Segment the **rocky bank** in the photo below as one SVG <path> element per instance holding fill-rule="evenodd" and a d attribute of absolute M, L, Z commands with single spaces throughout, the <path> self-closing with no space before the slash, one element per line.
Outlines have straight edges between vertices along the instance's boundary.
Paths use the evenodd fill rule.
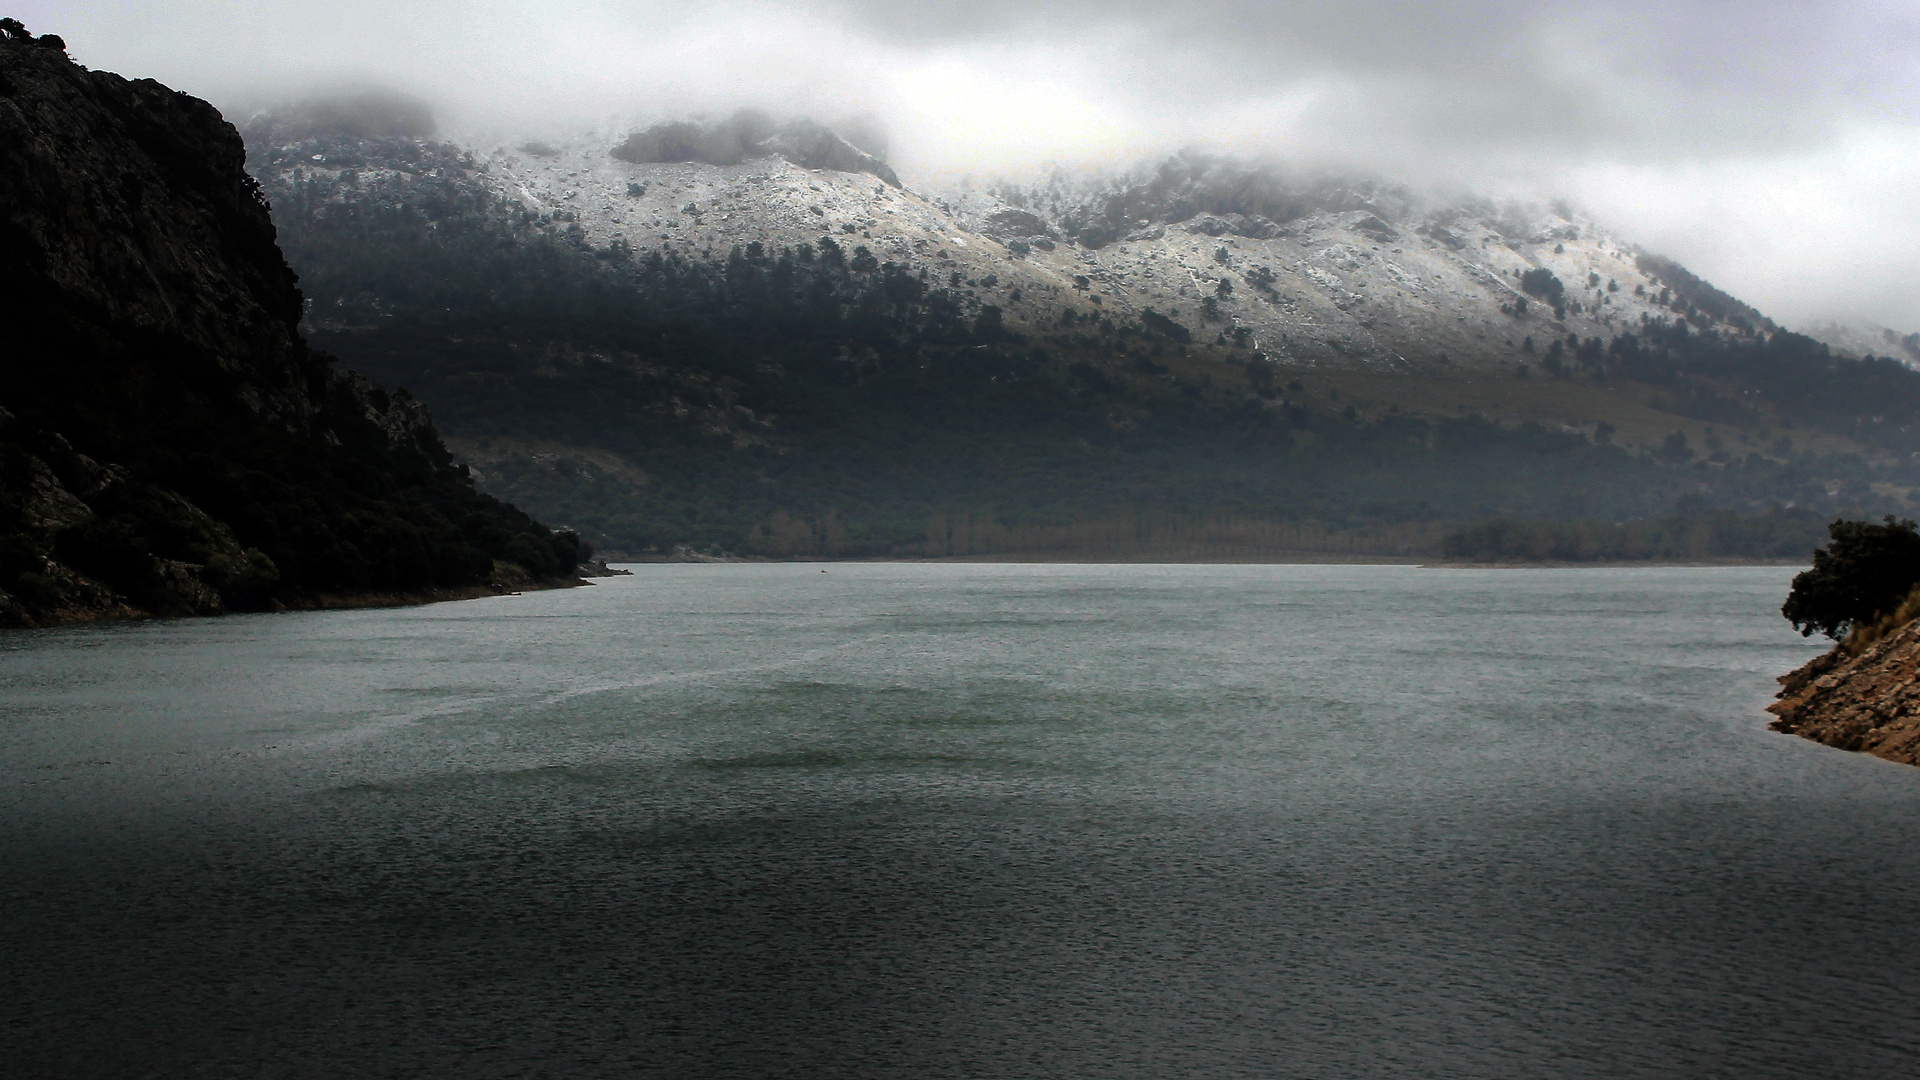
<path fill-rule="evenodd" d="M 1863 752 L 1905 764 L 1920 765 L 1920 683 L 1915 677 L 1920 667 L 1920 621 L 1914 621 L 1885 637 L 1852 658 L 1838 647 L 1780 678 L 1782 689 L 1777 702 L 1767 708 L 1778 717 L 1771 725 L 1773 730 L 1796 735 L 1840 749 Z"/>

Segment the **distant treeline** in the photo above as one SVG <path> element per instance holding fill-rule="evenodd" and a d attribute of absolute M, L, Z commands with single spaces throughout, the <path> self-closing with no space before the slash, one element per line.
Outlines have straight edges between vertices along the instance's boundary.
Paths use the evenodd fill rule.
<path fill-rule="evenodd" d="M 1896 359 L 1878 357 L 1850 358 L 1835 356 L 1827 345 L 1804 335 L 1782 330 L 1745 337 L 1696 328 L 1686 317 L 1653 320 L 1609 340 L 1574 336 L 1546 343 L 1541 363 L 1550 375 L 1563 378 L 1584 377 L 1597 382 L 1637 382 L 1661 389 L 1658 405 L 1679 416 L 1741 428 L 1800 425 L 1850 436 L 1867 444 L 1910 453 L 1920 450 L 1920 375 Z"/>
<path fill-rule="evenodd" d="M 1058 524 L 1008 523 L 988 510 L 937 512 L 926 521 L 923 535 L 883 553 L 858 549 L 834 512 L 810 521 L 779 511 L 753 529 L 738 553 L 773 558 L 831 558 L 862 554 L 912 558 L 1010 558 L 1180 561 L 1281 560 L 1294 557 L 1407 558 L 1494 563 L 1779 559 L 1805 559 L 1826 534 L 1826 516 L 1802 509 L 1777 509 L 1749 516 L 1730 511 L 1707 512 L 1692 502 L 1671 515 L 1626 522 L 1489 519 L 1465 523 L 1420 521 L 1354 528 L 1245 518 L 1224 514 L 1184 517 L 1151 510 L 1120 511 Z"/>
<path fill-rule="evenodd" d="M 903 543 L 887 554 L 900 557 L 959 558 L 996 556 L 1093 560 L 1132 559 L 1216 561 L 1281 558 L 1304 555 L 1421 557 L 1435 554 L 1447 526 L 1427 521 L 1338 530 L 1319 524 L 1255 520 L 1220 514 L 1189 518 L 1149 510 L 1112 513 L 1059 524 L 1003 523 L 990 511 L 938 511 L 926 521 L 923 538 Z M 844 527 L 834 513 L 810 522 L 780 512 L 751 530 L 744 553 L 777 558 L 842 556 L 852 554 Z"/>
<path fill-rule="evenodd" d="M 1821 508 L 1809 529 L 1844 506 L 1885 503 L 1866 483 L 1871 471 L 1857 460 L 1776 461 L 1756 454 L 1723 463 L 1653 458 L 1529 424 L 1506 428 L 1484 420 L 1389 419 L 1367 424 L 1306 409 L 1274 426 L 1204 428 L 1163 421 L 1118 435 L 1090 423 L 1076 431 L 1072 414 L 1026 428 L 986 427 L 977 435 L 932 422 L 913 428 L 916 412 L 870 408 L 873 422 L 828 445 L 795 452 L 764 444 L 737 448 L 716 436 L 688 441 L 678 450 L 622 454 L 644 477 L 591 460 L 512 449 L 483 464 L 489 489 L 580 530 L 608 551 L 636 554 L 681 545 L 742 553 L 877 556 L 924 553 L 930 520 L 971 520 L 953 554 L 1069 547 L 1084 551 L 1127 547 L 1143 525 L 1112 506 L 1151 508 L 1158 532 L 1210 522 L 1214 540 L 1277 550 L 1335 550 L 1313 536 L 1391 536 L 1395 546 L 1366 546 L 1374 554 L 1438 555 L 1440 533 L 1469 521 L 1497 518 L 1571 521 L 1657 519 L 1703 487 L 1758 519 L 1781 493 Z M 583 402 L 573 422 L 590 432 L 596 404 Z M 1763 556 L 1772 548 L 1721 546 L 1723 555 Z M 1266 534 L 1229 540 L 1221 522 Z M 825 530 L 818 540 L 796 533 L 794 522 Z M 1849 477 L 1833 496 L 1827 490 L 1834 475 Z"/>
<path fill-rule="evenodd" d="M 1629 522 L 1484 520 L 1453 528 L 1440 539 L 1438 553 L 1445 559 L 1488 563 L 1743 559 L 1805 559 L 1825 536 L 1828 516 L 1803 509 L 1776 509 L 1760 515 L 1742 515 L 1732 511 L 1701 512 L 1697 501 L 1685 512 Z"/>

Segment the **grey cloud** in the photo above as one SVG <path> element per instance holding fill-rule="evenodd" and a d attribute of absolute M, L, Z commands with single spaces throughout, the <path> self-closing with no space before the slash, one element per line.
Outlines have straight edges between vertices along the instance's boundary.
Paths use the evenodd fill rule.
<path fill-rule="evenodd" d="M 1920 234 L 1903 191 L 1920 180 L 1897 154 L 1874 157 L 1876 173 L 1859 167 L 1861 147 L 1920 144 L 1920 9 L 1907 0 L 1482 2 L 1065 0 L 903 4 L 895 0 L 408 0 L 261 4 L 250 0 L 15 0 L 15 14 L 36 30 L 63 33 L 82 62 L 161 79 L 232 108 L 348 75 L 428 96 L 455 120 L 523 129 L 548 122 L 600 123 L 751 106 L 836 118 L 865 112 L 889 130 L 895 160 L 926 178 L 1034 164 L 1046 158 L 1113 160 L 1199 141 L 1289 160 L 1380 169 L 1410 179 L 1587 196 L 1629 234 L 1655 234 L 1703 273 L 1789 317 L 1812 296 L 1834 309 L 1861 297 L 1860 313 L 1920 329 L 1920 299 L 1909 294 Z M 1765 228 L 1767 214 L 1726 212 L 1734 200 L 1812 215 L 1760 242 L 1691 224 L 1717 205 L 1732 227 Z M 1864 254 L 1850 285 L 1836 268 L 1849 244 Z M 1602 180 L 1623 170 L 1637 177 L 1630 200 Z M 1819 280 L 1792 280 L 1797 265 Z"/>
<path fill-rule="evenodd" d="M 1517 148 L 1557 156 L 1585 154 L 1644 159 L 1804 144 L 1824 137 L 1840 117 L 1867 112 L 1910 122 L 1920 69 L 1920 8 L 1864 1 L 1689 3 L 1625 0 L 1552 5 L 1508 0 L 1171 3 L 1148 0 L 1019 0 L 906 4 L 891 0 L 830 0 L 774 5 L 617 0 L 341 2 L 267 5 L 187 0 L 157 9 L 144 3 L 37 0 L 23 5 L 34 23 L 59 23 L 70 38 L 111 55 L 140 55 L 225 82 L 219 64 L 265 77 L 320 61 L 388 69 L 386 75 L 459 84 L 462 93 L 541 96 L 550 77 L 478 70 L 528 60 L 579 64 L 577 83 L 638 81 L 642 73 L 607 70 L 613 59 L 567 36 L 605 33 L 640 44 L 703 22 L 746 29 L 780 15 L 813 23 L 832 44 L 798 39 L 786 73 L 796 88 L 839 81 L 866 62 L 971 54 L 990 64 L 1011 48 L 1100 54 L 1107 62 L 1074 71 L 1079 89 L 1164 127 L 1204 133 L 1238 100 L 1315 84 L 1336 88 L 1315 141 L 1339 137 L 1398 155 Z M 699 42 L 677 59 L 696 70 L 727 44 L 724 31 Z M 635 58 L 657 70 L 664 57 Z"/>

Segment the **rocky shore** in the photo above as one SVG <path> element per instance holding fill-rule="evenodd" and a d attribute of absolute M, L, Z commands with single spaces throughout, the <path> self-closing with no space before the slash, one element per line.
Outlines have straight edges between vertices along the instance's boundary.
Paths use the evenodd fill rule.
<path fill-rule="evenodd" d="M 1920 661 L 1920 620 L 1894 631 L 1853 657 L 1840 646 L 1780 678 L 1779 700 L 1767 708 L 1778 717 L 1770 728 L 1845 750 L 1863 752 L 1905 764 L 1920 765 L 1920 683 L 1915 677 Z"/>

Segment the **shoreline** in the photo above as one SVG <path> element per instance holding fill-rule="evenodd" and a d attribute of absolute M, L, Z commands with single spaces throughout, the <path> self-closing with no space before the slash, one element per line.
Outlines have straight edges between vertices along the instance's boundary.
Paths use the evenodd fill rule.
<path fill-rule="evenodd" d="M 1264 556 L 1175 556 L 1097 557 L 1027 553 L 956 556 L 879 556 L 854 558 L 738 556 L 677 556 L 622 557 L 609 560 L 609 565 L 627 566 L 716 564 L 721 565 L 764 565 L 787 564 L 821 565 L 900 564 L 1006 564 L 1113 565 L 1337 565 L 1410 566 L 1433 569 L 1499 570 L 1758 567 L 1805 567 L 1807 559 L 1734 559 L 1488 562 L 1446 561 L 1414 556 L 1374 555 L 1348 555 L 1336 553 L 1287 552 Z"/>
<path fill-rule="evenodd" d="M 1920 766 L 1920 682 L 1913 673 L 1920 658 L 1920 622 L 1911 622 L 1852 656 L 1841 643 L 1776 679 L 1781 688 L 1775 701 L 1764 709 L 1775 717 L 1768 728 L 1846 752 L 1863 753 L 1909 767 Z"/>
<path fill-rule="evenodd" d="M 568 579 L 530 579 L 507 587 L 490 584 L 412 592 L 380 592 L 345 594 L 310 594 L 289 599 L 276 599 L 271 608 L 247 611 L 224 611 L 208 615 L 163 615 L 136 609 L 122 603 L 111 609 L 80 612 L 56 613 L 41 625 L 0 627 L 0 633 L 20 633 L 100 624 L 187 618 L 222 618 L 232 615 L 265 614 L 306 611 L 336 611 L 412 607 L 534 592 L 590 586 L 595 583 L 583 577 Z"/>
<path fill-rule="evenodd" d="M 819 565 L 928 564 L 1106 566 L 1265 566 L 1296 565 L 1389 566 L 1444 570 L 1592 570 L 1769 567 L 1803 567 L 1805 560 L 1734 559 L 1583 562 L 1445 562 L 1405 556 L 1293 552 L 1264 556 L 1090 558 L 1066 555 L 1020 554 L 919 557 L 906 556 L 857 558 L 726 556 L 615 558 L 601 563 L 611 571 L 590 577 L 633 576 L 633 571 L 619 568 L 659 565 Z M 529 580 L 508 586 L 492 584 L 411 592 L 383 592 L 348 594 L 313 594 L 288 600 L 277 598 L 272 608 L 255 611 L 231 611 L 208 615 L 162 615 L 126 607 L 56 615 L 41 625 L 0 627 L 0 632 L 21 632 L 108 623 L 178 618 L 218 618 L 229 615 L 306 611 L 337 611 L 411 607 L 595 585 L 587 575 L 568 579 Z"/>
<path fill-rule="evenodd" d="M 407 607 L 511 595 L 523 593 L 590 586 L 593 582 L 581 577 L 567 579 L 532 579 L 507 586 L 498 586 L 491 584 L 410 592 L 380 592 L 339 595 L 335 594 L 316 594 L 300 603 L 282 603 L 273 611 L 336 610 L 355 610 L 388 607 Z"/>

